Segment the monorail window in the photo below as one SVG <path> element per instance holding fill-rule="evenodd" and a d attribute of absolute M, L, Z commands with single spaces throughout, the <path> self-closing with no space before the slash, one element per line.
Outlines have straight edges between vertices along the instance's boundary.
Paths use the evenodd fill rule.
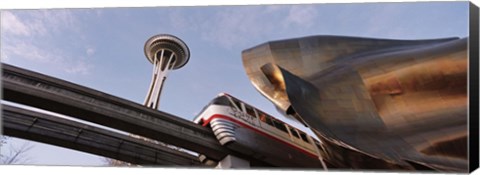
<path fill-rule="evenodd" d="M 225 96 L 222 96 L 218 97 L 212 100 L 211 104 L 221 105 L 230 106 L 231 106 L 231 105 L 227 97 Z"/>
<path fill-rule="evenodd" d="M 296 130 L 297 129 L 291 128 L 290 127 L 291 134 L 295 137 L 300 138 Z"/>
<path fill-rule="evenodd" d="M 245 105 L 245 107 L 247 114 L 248 114 L 253 117 L 256 118 L 255 112 L 253 108 L 249 106 Z"/>
<path fill-rule="evenodd" d="M 308 143 L 309 143 L 308 138 L 307 140 L 307 136 L 304 132 L 300 131 L 299 132 L 302 140 Z"/>
<path fill-rule="evenodd" d="M 288 133 L 287 129 L 284 124 L 284 123 L 281 122 L 276 120 L 273 120 L 274 125 L 276 128 L 285 132 Z"/>
<path fill-rule="evenodd" d="M 232 100 L 238 108 L 238 109 L 242 110 L 241 103 L 235 99 L 233 97 Z"/>
<path fill-rule="evenodd" d="M 217 105 L 232 106 L 227 97 L 225 96 L 220 96 L 218 97 L 217 97 L 210 101 L 210 103 L 202 108 L 202 110 L 198 113 L 200 114 L 204 112 L 209 106 L 213 105 Z"/>
<path fill-rule="evenodd" d="M 270 117 L 266 115 L 266 114 L 259 111 L 257 111 L 260 119 L 261 121 L 268 124 L 269 125 L 273 126 L 273 123 Z"/>

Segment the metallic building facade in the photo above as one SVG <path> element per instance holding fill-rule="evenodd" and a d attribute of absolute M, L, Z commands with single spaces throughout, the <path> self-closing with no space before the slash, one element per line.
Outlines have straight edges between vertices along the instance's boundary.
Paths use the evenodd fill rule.
<path fill-rule="evenodd" d="M 326 148 L 324 155 L 331 167 L 361 169 L 389 169 L 430 170 L 464 172 L 468 171 L 467 142 L 467 38 L 451 38 L 424 40 L 397 40 L 334 36 L 311 36 L 299 38 L 268 42 L 243 51 L 242 56 L 244 66 L 247 74 L 255 88 L 287 116 L 292 117 L 308 126 L 322 141 Z"/>

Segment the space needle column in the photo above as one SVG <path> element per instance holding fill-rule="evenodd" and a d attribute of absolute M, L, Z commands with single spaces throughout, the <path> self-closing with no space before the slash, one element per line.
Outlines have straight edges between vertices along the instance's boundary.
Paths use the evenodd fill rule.
<path fill-rule="evenodd" d="M 151 84 L 145 99 L 144 105 L 150 108 L 157 109 L 159 104 L 160 97 L 163 85 L 166 79 L 168 74 L 171 70 L 175 70 L 181 68 L 188 62 L 190 55 L 189 49 L 185 43 L 180 39 L 172 35 L 164 34 L 160 34 L 152 37 L 147 40 L 144 47 L 144 53 L 147 58 L 153 65 L 152 77 Z"/>

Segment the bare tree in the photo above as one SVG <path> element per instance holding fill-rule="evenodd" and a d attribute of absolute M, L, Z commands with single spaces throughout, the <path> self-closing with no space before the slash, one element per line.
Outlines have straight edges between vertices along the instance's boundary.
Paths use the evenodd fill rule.
<path fill-rule="evenodd" d="M 0 136 L 0 148 L 1 146 L 0 163 L 3 164 L 23 164 L 28 163 L 29 159 L 26 155 L 26 154 L 29 150 L 33 148 L 33 146 L 29 143 L 31 142 L 25 142 L 20 146 L 18 147 L 13 145 L 8 142 L 9 138 L 10 137 L 2 136 L 4 135 Z M 8 149 L 4 149 L 8 144 Z"/>
<path fill-rule="evenodd" d="M 108 158 L 104 158 L 103 161 L 109 166 L 138 166 L 127 162 L 126 162 L 114 159 Z"/>

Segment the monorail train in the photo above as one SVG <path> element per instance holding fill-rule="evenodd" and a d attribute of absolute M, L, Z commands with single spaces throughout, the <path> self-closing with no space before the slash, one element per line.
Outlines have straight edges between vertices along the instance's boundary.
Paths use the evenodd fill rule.
<path fill-rule="evenodd" d="M 230 149 L 247 157 L 249 157 L 273 166 L 286 167 L 327 168 L 321 157 L 321 152 L 323 148 L 319 141 L 302 131 L 271 116 L 264 112 L 249 105 L 226 93 L 221 93 L 206 106 L 204 108 L 194 120 L 194 122 L 203 126 L 211 128 L 220 143 Z"/>

